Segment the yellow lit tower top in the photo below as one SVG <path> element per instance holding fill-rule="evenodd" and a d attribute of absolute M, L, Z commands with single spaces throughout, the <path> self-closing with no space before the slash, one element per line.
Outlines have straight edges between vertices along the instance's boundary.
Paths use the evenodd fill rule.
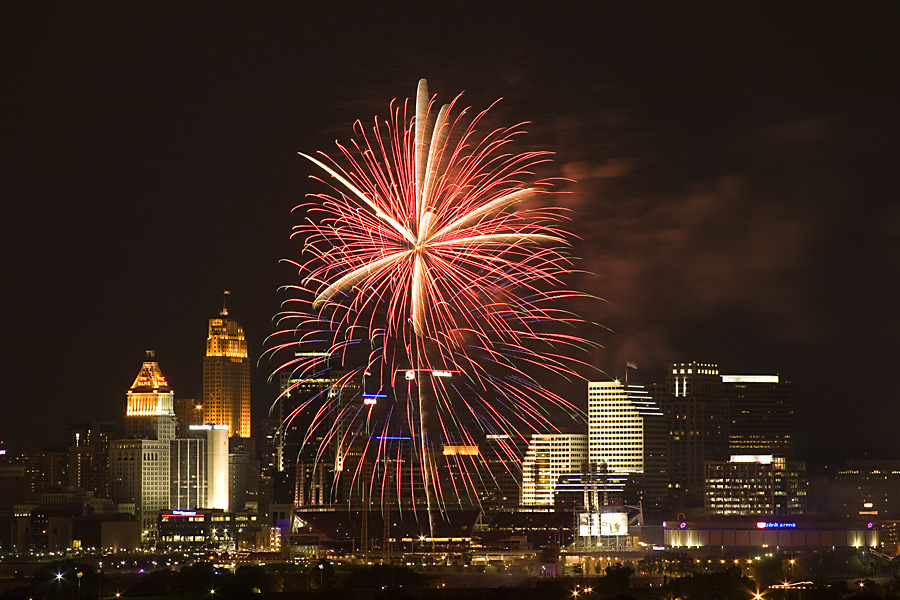
<path fill-rule="evenodd" d="M 174 438 L 174 394 L 160 368 L 153 350 L 148 350 L 141 368 L 131 387 L 126 393 L 126 436 L 134 438 L 167 439 Z"/>
<path fill-rule="evenodd" d="M 228 311 L 223 300 L 223 308 L 218 318 L 210 318 L 203 373 L 203 403 L 204 419 L 207 423 L 229 426 L 229 436 L 250 437 L 250 367 L 247 344 L 241 324 L 236 319 L 228 318 Z M 226 299 L 229 292 L 224 292 Z"/>

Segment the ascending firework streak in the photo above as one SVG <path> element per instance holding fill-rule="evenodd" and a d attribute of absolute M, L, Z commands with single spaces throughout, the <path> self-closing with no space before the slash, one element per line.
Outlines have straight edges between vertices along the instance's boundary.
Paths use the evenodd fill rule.
<path fill-rule="evenodd" d="M 522 440 L 528 432 L 554 430 L 546 409 L 554 404 L 574 414 L 576 407 L 540 385 L 531 373 L 542 368 L 568 377 L 580 363 L 562 354 L 559 347 L 584 348 L 584 339 L 558 330 L 582 322 L 559 307 L 561 300 L 576 294 L 565 289 L 560 278 L 571 271 L 566 233 L 557 227 L 564 218 L 561 208 L 546 205 L 548 182 L 526 185 L 535 166 L 550 159 L 547 152 L 510 153 L 508 146 L 521 131 L 517 126 L 475 136 L 485 110 L 463 125 L 467 109 L 451 117 L 457 98 L 434 113 L 424 78 L 419 84 L 414 116 L 408 118 L 406 104 L 391 106 L 391 118 L 366 132 L 359 121 L 353 127 L 359 138 L 339 147 L 343 160 L 301 154 L 328 175 L 321 181 L 332 188 L 301 207 L 307 218 L 293 233 L 305 240 L 304 260 L 296 264 L 303 278 L 281 320 L 291 325 L 275 335 L 296 336 L 288 342 L 274 344 L 272 350 L 301 348 L 283 367 L 299 385 L 337 367 L 344 373 L 336 387 L 345 387 L 376 370 L 389 376 L 391 389 L 398 373 L 407 373 L 407 402 L 397 400 L 374 425 L 371 403 L 339 401 L 333 391 L 306 400 L 288 419 L 304 414 L 312 420 L 305 443 L 320 435 L 319 459 L 330 446 L 342 457 L 353 444 L 374 465 L 396 460 L 395 495 L 401 492 L 400 464 L 411 459 L 418 464 L 433 535 L 433 503 L 445 504 L 436 455 L 441 446 L 448 465 L 461 475 L 451 481 L 454 493 L 478 496 L 478 488 L 492 477 L 474 452 L 446 452 L 447 447 L 473 448 L 483 438 Z M 392 493 L 386 476 L 369 480 L 364 498 Z M 411 442 L 404 452 L 396 434 L 398 420 Z M 366 343 L 368 356 L 361 360 L 352 353 Z M 361 480 L 363 459 L 353 471 L 353 481 Z M 501 444 L 502 452 L 513 458 L 513 446 Z"/>

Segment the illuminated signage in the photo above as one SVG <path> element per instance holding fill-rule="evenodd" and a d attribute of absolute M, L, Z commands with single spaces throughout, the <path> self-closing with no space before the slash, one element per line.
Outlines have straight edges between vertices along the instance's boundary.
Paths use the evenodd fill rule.
<path fill-rule="evenodd" d="M 434 370 L 431 372 L 433 377 L 450 377 L 452 376 L 452 372 L 448 371 L 438 370 Z"/>
<path fill-rule="evenodd" d="M 794 522 L 769 522 L 761 521 L 756 523 L 756 527 L 759 529 L 773 529 L 792 528 L 796 528 L 797 524 Z"/>
<path fill-rule="evenodd" d="M 748 463 L 771 464 L 774 459 L 773 455 L 731 455 L 729 463 Z"/>
<path fill-rule="evenodd" d="M 387 394 L 362 394 L 363 400 L 363 404 L 371 406 L 377 404 L 377 398 L 387 398 Z"/>
<path fill-rule="evenodd" d="M 779 375 L 721 375 L 722 383 L 779 383 Z"/>
<path fill-rule="evenodd" d="M 172 513 L 173 515 L 182 516 L 196 516 L 197 512 L 195 511 L 179 510 L 173 510 Z"/>
<path fill-rule="evenodd" d="M 487 439 L 507 439 L 510 437 L 506 434 L 489 434 L 484 437 Z"/>

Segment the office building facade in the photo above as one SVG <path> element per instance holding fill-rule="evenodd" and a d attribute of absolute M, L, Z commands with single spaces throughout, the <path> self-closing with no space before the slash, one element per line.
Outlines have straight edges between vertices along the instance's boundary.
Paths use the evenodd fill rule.
<path fill-rule="evenodd" d="M 588 460 L 588 436 L 584 434 L 532 434 L 523 463 L 521 505 L 553 505 L 556 486 L 561 475 L 580 471 Z"/>
<path fill-rule="evenodd" d="M 706 489 L 705 497 L 707 514 L 711 516 L 779 516 L 804 514 L 806 507 L 805 463 L 789 461 L 782 457 L 770 455 L 732 455 L 729 461 L 707 462 Z"/>
<path fill-rule="evenodd" d="M 133 384 L 126 394 L 126 409 L 125 426 L 127 439 L 111 441 L 109 446 L 110 462 L 110 499 L 118 503 L 134 503 L 136 515 L 144 532 L 155 531 L 158 511 L 168 509 L 170 493 L 170 443 L 175 437 L 175 426 L 173 404 L 174 393 L 170 388 L 156 360 L 153 351 L 148 351 L 144 362 Z"/>
<path fill-rule="evenodd" d="M 667 433 L 665 416 L 644 386 L 633 384 L 624 384 L 618 381 L 588 382 L 588 426 L 589 462 L 598 471 L 628 475 L 630 490 L 638 501 L 658 503 L 667 493 Z"/>
<path fill-rule="evenodd" d="M 729 408 L 729 453 L 734 454 L 774 454 L 788 457 L 793 455 L 794 439 L 794 393 L 792 383 L 783 380 L 777 375 L 722 375 L 723 393 Z"/>
<path fill-rule="evenodd" d="M 669 454 L 667 464 L 669 494 L 690 504 L 702 505 L 705 491 L 705 463 L 709 461 L 724 461 L 728 459 L 728 446 L 729 416 L 727 403 L 723 394 L 722 381 L 717 364 L 693 362 L 672 364 L 667 375 L 665 392 L 658 395 L 657 400 L 666 417 L 669 437 Z"/>
<path fill-rule="evenodd" d="M 250 362 L 248 356 L 248 347 L 241 324 L 236 319 L 228 318 L 228 310 L 223 308 L 220 316 L 209 320 L 208 336 L 206 344 L 206 353 L 203 363 L 203 395 L 202 399 L 203 421 L 211 424 L 228 426 L 228 436 L 251 437 L 250 423 L 251 413 L 250 388 Z"/>

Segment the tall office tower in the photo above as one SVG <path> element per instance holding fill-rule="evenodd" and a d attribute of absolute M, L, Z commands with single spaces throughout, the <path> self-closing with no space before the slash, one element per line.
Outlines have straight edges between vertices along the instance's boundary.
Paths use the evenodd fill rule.
<path fill-rule="evenodd" d="M 112 421 L 96 421 L 87 423 L 70 423 L 69 434 L 68 463 L 67 470 L 69 485 L 75 487 L 94 492 L 97 498 L 108 498 L 109 485 L 109 447 L 110 439 L 115 436 L 116 428 L 116 423 Z"/>
<path fill-rule="evenodd" d="M 336 442 L 346 443 L 340 432 L 334 436 L 335 441 L 324 455 L 319 453 L 323 432 L 319 432 L 317 437 L 304 444 L 309 431 L 312 412 L 302 410 L 310 402 L 317 407 L 327 398 L 341 407 L 346 403 L 355 402 L 368 409 L 361 394 L 362 383 L 349 379 L 347 371 L 330 369 L 303 379 L 293 379 L 286 372 L 280 379 L 281 396 L 273 412 L 278 417 L 279 429 L 274 435 L 276 457 L 273 462 L 281 475 L 276 491 L 280 490 L 277 501 L 292 501 L 298 506 L 339 503 L 350 500 L 353 474 L 362 457 L 362 448 L 368 440 L 366 432 L 357 432 L 350 448 L 339 449 Z M 350 477 L 341 476 L 349 460 Z M 307 352 L 296 356 L 310 356 Z M 373 411 L 381 410 L 376 406 Z M 362 500 L 357 496 L 354 501 Z"/>
<path fill-rule="evenodd" d="M 513 438 L 505 434 L 493 434 L 486 437 L 481 455 L 484 462 L 484 469 L 485 491 L 481 499 L 482 507 L 485 512 L 514 508 L 520 502 L 520 493 L 522 482 L 522 465 L 528 444 L 520 438 Z"/>
<path fill-rule="evenodd" d="M 723 391 L 729 406 L 730 421 L 729 444 L 731 454 L 772 454 L 789 457 L 793 455 L 794 429 L 794 394 L 791 382 L 781 381 L 779 375 L 722 375 Z"/>
<path fill-rule="evenodd" d="M 203 407 L 198 400 L 191 398 L 174 398 L 174 411 L 176 419 L 176 438 L 188 438 L 191 425 L 200 425 L 204 424 L 204 418 Z"/>
<path fill-rule="evenodd" d="M 170 443 L 175 437 L 175 428 L 173 402 L 174 395 L 161 371 L 152 351 L 148 351 L 147 356 L 132 386 L 126 394 L 126 434 L 129 439 L 110 441 L 110 499 L 119 503 L 134 503 L 137 517 L 142 524 L 142 531 L 156 530 L 158 510 L 168 509 L 170 490 L 170 473 L 169 469 Z"/>
<path fill-rule="evenodd" d="M 708 515 L 729 516 L 796 515 L 805 513 L 806 501 L 805 463 L 786 461 L 784 457 L 768 455 L 732 455 L 728 462 L 707 462 L 706 505 Z"/>
<path fill-rule="evenodd" d="M 228 458 L 229 470 L 229 506 L 231 511 L 240 511 L 250 507 L 254 508 L 258 507 L 260 475 L 260 460 L 253 458 L 255 450 L 249 442 L 253 442 L 253 438 L 230 438 L 229 443 L 229 454 Z"/>
<path fill-rule="evenodd" d="M 207 473 L 207 456 L 206 435 L 201 436 L 188 436 L 180 437 L 172 441 L 170 445 L 170 491 L 169 510 L 193 510 L 207 507 L 208 490 Z"/>
<path fill-rule="evenodd" d="M 203 396 L 202 401 L 205 423 L 229 426 L 229 436 L 250 437 L 250 416 L 251 412 L 250 397 L 250 367 L 247 344 L 242 327 L 238 321 L 228 317 L 228 310 L 223 307 L 219 318 L 210 319 L 205 358 L 203 364 Z"/>
<path fill-rule="evenodd" d="M 690 503 L 701 504 L 704 496 L 705 462 L 728 460 L 728 411 L 722 388 L 722 382 L 717 365 L 694 362 L 672 364 L 666 382 L 666 395 L 658 400 L 667 420 L 670 447 L 668 465 L 669 487 L 670 493 Z"/>
<path fill-rule="evenodd" d="M 156 360 L 154 351 L 148 349 L 146 358 L 132 386 L 126 393 L 126 416 L 125 420 L 126 438 L 137 438 L 163 440 L 175 439 L 174 393 L 170 388 Z"/>
<path fill-rule="evenodd" d="M 521 497 L 521 505 L 552 505 L 554 501 L 554 492 L 560 475 L 579 471 L 588 456 L 588 436 L 583 434 L 532 434 L 530 442 L 524 458 Z"/>
<path fill-rule="evenodd" d="M 227 426 L 223 425 L 206 424 L 198 426 L 192 426 L 190 431 L 205 435 L 207 454 L 207 501 L 204 508 L 215 508 L 230 511 L 229 496 L 229 446 Z"/>
<path fill-rule="evenodd" d="M 665 416 L 643 385 L 623 384 L 618 381 L 588 382 L 588 427 L 589 461 L 599 470 L 603 464 L 609 473 L 628 474 L 629 486 L 628 490 L 629 500 L 656 503 L 661 501 L 667 494 L 667 456 L 668 438 Z"/>
<path fill-rule="evenodd" d="M 207 424 L 205 425 L 191 425 L 187 437 L 172 440 L 171 445 L 170 480 L 170 509 L 188 510 L 203 508 L 229 510 L 229 471 L 228 426 Z"/>

